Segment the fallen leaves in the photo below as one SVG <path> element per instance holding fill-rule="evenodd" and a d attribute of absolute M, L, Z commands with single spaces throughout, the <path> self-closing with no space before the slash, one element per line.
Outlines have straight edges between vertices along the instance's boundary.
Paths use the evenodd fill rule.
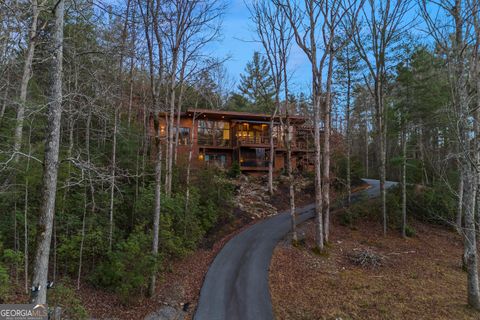
<path fill-rule="evenodd" d="M 322 257 L 314 254 L 311 250 L 313 246 L 314 224 L 310 221 L 300 226 L 301 231 L 306 232 L 305 245 L 295 249 L 287 240 L 281 242 L 275 249 L 270 268 L 270 288 L 274 311 L 277 319 L 366 319 L 370 320 L 431 319 L 478 319 L 478 315 L 466 306 L 466 275 L 461 269 L 459 262 L 462 252 L 461 239 L 455 234 L 443 228 L 414 222 L 417 236 L 406 240 L 393 230 L 384 238 L 380 225 L 373 222 L 360 222 L 355 230 L 340 225 L 333 216 L 331 243 L 328 248 L 328 257 Z M 367 249 L 375 254 L 383 257 L 382 268 L 365 268 L 352 263 L 349 257 L 352 253 L 364 253 Z"/>

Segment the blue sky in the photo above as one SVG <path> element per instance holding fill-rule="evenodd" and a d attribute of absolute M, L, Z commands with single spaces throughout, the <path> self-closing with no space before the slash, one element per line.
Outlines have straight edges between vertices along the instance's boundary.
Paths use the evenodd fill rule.
<path fill-rule="evenodd" d="M 240 73 L 244 72 L 244 69 L 247 63 L 252 57 L 254 50 L 264 52 L 260 43 L 255 42 L 256 33 L 250 20 L 250 14 L 246 3 L 251 3 L 253 0 L 226 0 L 228 5 L 224 16 L 222 28 L 222 36 L 221 40 L 212 45 L 212 51 L 217 57 L 222 58 L 229 56 L 230 58 L 225 64 L 229 76 L 238 84 L 240 77 Z M 304 53 L 293 41 L 289 61 L 289 70 L 290 80 L 289 84 L 290 90 L 297 93 L 302 92 L 309 94 L 311 82 L 311 67 Z M 419 19 L 412 23 L 415 30 L 411 30 L 418 36 L 425 36 L 424 30 L 419 29 L 425 28 Z M 408 19 L 414 19 L 417 9 L 413 9 L 407 15 Z M 416 40 L 420 42 L 426 42 L 421 38 Z"/>
<path fill-rule="evenodd" d="M 228 73 L 237 84 L 240 78 L 240 73 L 242 73 L 247 63 L 252 57 L 254 50 L 263 52 L 261 44 L 255 42 L 255 33 L 253 30 L 253 26 L 250 20 L 250 14 L 244 0 L 233 0 L 229 2 L 224 16 L 222 28 L 222 39 L 213 46 L 213 51 L 217 57 L 224 57 L 229 56 L 230 58 L 225 64 Z M 308 61 L 303 52 L 295 46 L 293 46 L 289 62 L 290 86 L 292 91 L 299 92 L 301 91 L 308 92 L 310 83 L 310 69 Z M 251 1 L 246 0 L 248 4 Z"/>

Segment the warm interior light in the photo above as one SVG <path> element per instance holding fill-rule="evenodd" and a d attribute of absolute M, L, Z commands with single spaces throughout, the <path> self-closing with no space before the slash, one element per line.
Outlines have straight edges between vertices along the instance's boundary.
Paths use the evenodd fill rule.
<path fill-rule="evenodd" d="M 202 153 L 200 153 L 198 157 L 199 160 L 203 160 L 204 158 L 204 154 Z"/>

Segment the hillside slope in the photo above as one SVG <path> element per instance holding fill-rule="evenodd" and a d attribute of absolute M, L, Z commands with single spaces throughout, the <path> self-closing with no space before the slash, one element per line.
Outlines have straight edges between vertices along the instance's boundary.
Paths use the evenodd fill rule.
<path fill-rule="evenodd" d="M 480 315 L 466 306 L 466 274 L 461 267 L 461 258 L 463 247 L 459 236 L 444 228 L 413 221 L 412 224 L 417 232 L 413 238 L 402 239 L 395 230 L 390 230 L 387 237 L 383 236 L 380 224 L 370 221 L 359 222 L 355 227 L 340 226 L 337 211 L 332 230 L 331 243 L 324 257 L 312 253 L 314 228 L 312 220 L 302 225 L 300 233 L 304 234 L 304 240 L 299 247 L 293 247 L 288 239 L 280 243 L 275 250 L 270 267 L 270 287 L 275 315 L 277 319 L 372 319 L 479 319 Z M 379 266 L 360 266 L 355 263 L 353 258 L 362 252 L 370 252 L 380 257 Z"/>

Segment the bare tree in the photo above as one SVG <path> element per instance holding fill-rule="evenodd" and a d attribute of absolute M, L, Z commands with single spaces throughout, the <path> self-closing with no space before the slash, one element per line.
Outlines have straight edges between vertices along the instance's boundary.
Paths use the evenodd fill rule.
<path fill-rule="evenodd" d="M 402 237 L 404 238 L 406 237 L 407 217 L 407 204 L 406 181 L 407 159 L 407 130 L 404 124 L 401 134 L 402 158 L 401 179 L 402 197 L 402 201 L 401 205 L 402 211 Z"/>
<path fill-rule="evenodd" d="M 47 115 L 47 136 L 45 146 L 45 157 L 44 161 L 42 206 L 40 211 L 40 215 L 37 232 L 37 244 L 34 264 L 32 284 L 35 289 L 32 292 L 31 301 L 35 304 L 42 304 L 46 303 L 46 296 L 48 273 L 48 265 L 54 215 L 56 195 L 58 171 L 58 164 L 60 140 L 60 130 L 62 111 L 62 77 L 63 43 L 64 9 L 64 0 L 59 0 L 55 5 L 54 9 L 55 15 L 55 21 L 53 35 L 52 83 L 51 94 Z"/>
<path fill-rule="evenodd" d="M 398 44 L 411 26 L 407 15 L 411 8 L 411 4 L 410 0 L 390 0 L 384 1 L 368 0 L 362 11 L 359 27 L 355 33 L 353 39 L 355 46 L 360 57 L 366 65 L 367 73 L 364 77 L 367 86 L 370 93 L 374 98 L 378 143 L 380 186 L 380 190 L 382 202 L 383 226 L 383 233 L 387 234 L 387 215 L 385 182 L 386 178 L 386 127 L 385 98 L 387 82 L 387 73 L 392 64 L 395 60 L 394 55 L 388 50 L 393 50 L 395 45 Z"/>
<path fill-rule="evenodd" d="M 325 51 L 318 58 L 317 47 L 317 27 L 318 6 L 313 0 L 305 1 L 305 8 L 301 7 L 297 2 L 283 1 L 276 0 L 274 3 L 284 12 L 288 19 L 293 30 L 297 44 L 307 56 L 310 62 L 312 70 L 312 86 L 314 121 L 315 162 L 315 243 L 319 250 L 324 250 L 323 213 L 322 185 L 321 164 L 320 135 L 320 109 L 323 86 L 323 70 L 327 54 Z"/>
<path fill-rule="evenodd" d="M 356 18 L 363 3 L 351 3 L 338 0 L 330 0 L 320 1 L 306 0 L 303 6 L 297 2 L 275 0 L 275 4 L 283 10 L 289 21 L 294 33 L 296 42 L 309 59 L 312 70 L 312 87 L 314 120 L 315 164 L 316 244 L 319 249 L 323 251 L 324 241 L 328 241 L 329 236 L 330 180 L 330 123 L 333 68 L 335 53 L 347 43 L 352 31 L 351 27 L 345 28 L 344 41 L 340 44 L 335 44 L 337 32 L 344 26 L 354 26 Z M 321 148 L 320 129 L 321 115 L 323 115 L 323 148 Z M 328 74 L 324 83 L 324 72 Z M 347 16 L 351 18 L 345 21 Z"/>
<path fill-rule="evenodd" d="M 187 65 L 181 63 L 180 58 L 181 50 L 183 46 L 191 52 L 188 54 L 195 53 L 218 35 L 219 25 L 219 19 L 223 13 L 225 7 L 217 0 L 210 0 L 206 1 L 194 0 L 171 0 L 166 2 L 162 8 L 162 18 L 164 22 L 163 34 L 165 35 L 165 49 L 169 56 L 168 65 L 167 69 L 170 73 L 168 79 L 168 94 L 167 98 L 169 110 L 167 132 L 166 167 L 165 178 L 165 195 L 170 196 L 172 191 L 173 165 L 175 154 L 175 123 L 177 76 L 179 65 L 183 81 L 184 68 Z"/>
<path fill-rule="evenodd" d="M 462 213 L 465 219 L 462 231 L 464 238 L 464 262 L 467 272 L 467 296 L 468 304 L 477 310 L 480 310 L 480 297 L 478 273 L 478 258 L 476 238 L 475 212 L 477 189 L 479 178 L 479 171 L 477 149 L 479 137 L 472 126 L 470 102 L 471 98 L 467 89 L 468 73 L 468 60 L 473 61 L 475 67 L 479 35 L 478 20 L 478 1 L 448 0 L 436 2 L 421 0 L 421 12 L 430 34 L 434 39 L 437 45 L 447 55 L 450 69 L 450 83 L 453 94 L 453 105 L 450 124 L 455 133 L 459 151 L 457 155 L 461 179 L 460 183 L 459 206 L 460 225 Z M 473 50 L 466 50 L 470 40 L 475 44 Z M 471 144 L 471 136 L 476 140 Z M 470 54 L 473 59 L 468 59 Z"/>
<path fill-rule="evenodd" d="M 158 18 L 160 2 L 156 1 L 147 0 L 144 7 L 142 1 L 138 0 L 138 6 L 142 19 L 145 39 L 147 44 L 149 74 L 151 98 L 153 106 L 153 112 L 148 112 L 145 109 L 145 128 L 149 125 L 148 119 L 152 116 L 154 124 L 155 179 L 153 224 L 152 254 L 157 258 L 158 252 L 161 205 L 161 185 L 162 149 L 160 133 L 160 86 L 163 82 L 163 40 L 159 26 Z M 157 268 L 155 268 L 151 276 L 149 292 L 152 296 L 155 292 L 156 282 Z M 158 57 L 158 64 L 155 63 L 154 48 L 154 40 L 157 39 Z M 158 65 L 157 73 L 155 69 Z M 153 32 L 155 37 L 151 36 Z"/>
<path fill-rule="evenodd" d="M 270 127 L 270 154 L 268 182 L 270 193 L 273 194 L 273 163 L 275 155 L 274 135 L 275 125 L 275 119 L 278 115 L 282 126 L 287 133 L 283 138 L 287 151 L 287 172 L 289 179 L 289 195 L 293 240 L 297 241 L 296 228 L 295 199 L 294 188 L 294 180 L 292 172 L 291 155 L 291 146 L 293 134 L 288 116 L 288 93 L 287 62 L 293 36 L 288 20 L 283 10 L 270 4 L 266 1 L 254 2 L 250 8 L 251 18 L 254 23 L 257 35 L 265 51 L 270 68 L 270 73 L 274 84 L 275 94 L 275 106 L 271 116 Z M 286 106 L 285 111 L 287 115 L 285 127 L 281 110 L 281 101 L 282 85 L 284 88 L 284 97 Z"/>
<path fill-rule="evenodd" d="M 28 36 L 28 45 L 25 58 L 20 89 L 20 94 L 18 103 L 14 141 L 14 152 L 19 152 L 21 147 L 22 140 L 23 126 L 25 115 L 25 111 L 26 105 L 28 84 L 32 75 L 32 66 L 35 49 L 37 41 L 38 18 L 40 14 L 40 8 L 44 5 L 45 1 L 38 3 L 38 0 L 32 0 L 31 5 L 32 15 L 31 24 Z M 16 159 L 18 159 L 16 155 Z"/>

